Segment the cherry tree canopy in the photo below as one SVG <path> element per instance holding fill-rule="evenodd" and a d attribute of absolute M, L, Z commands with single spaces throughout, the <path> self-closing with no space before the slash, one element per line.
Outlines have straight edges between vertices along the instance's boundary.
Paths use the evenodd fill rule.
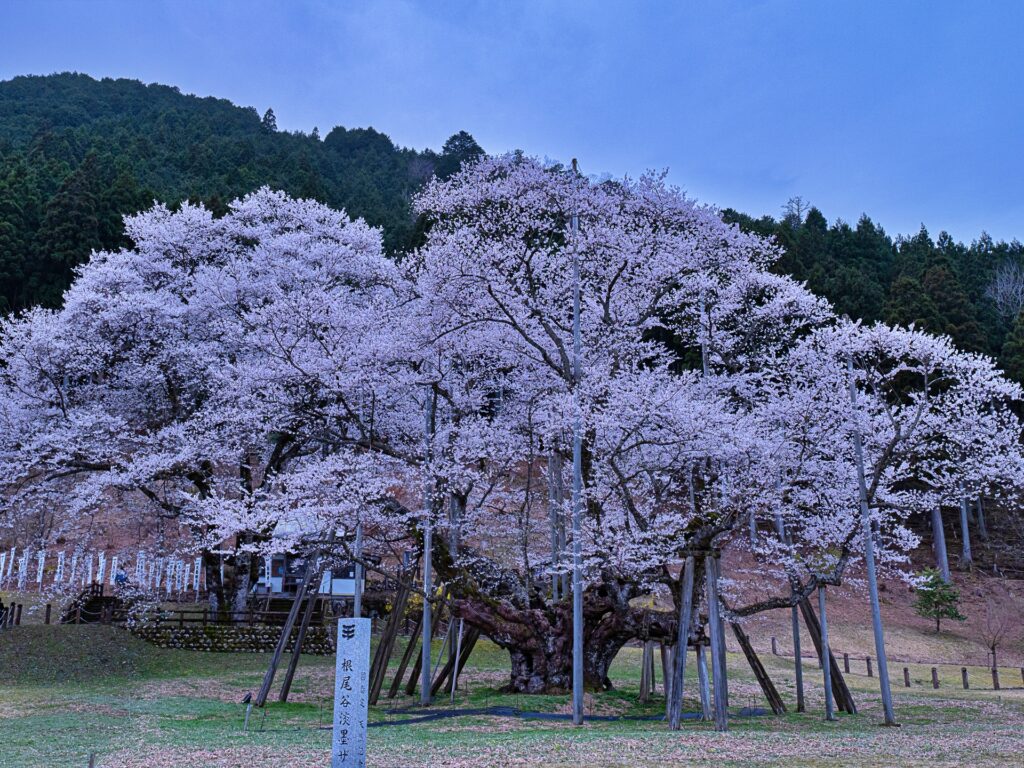
<path fill-rule="evenodd" d="M 379 232 L 319 204 L 260 189 L 217 220 L 200 207 L 155 208 L 127 220 L 132 249 L 92 255 L 57 311 L 33 310 L 0 326 L 0 449 L 9 515 L 55 511 L 67 523 L 98 508 L 148 509 L 181 522 L 197 550 L 227 552 L 229 567 L 217 599 L 240 604 L 267 547 L 305 546 L 304 537 L 363 526 L 369 549 L 384 554 L 415 539 L 424 522 L 441 527 L 436 566 L 451 589 L 453 610 L 512 653 L 514 686 L 525 691 L 568 687 L 570 606 L 558 584 L 566 569 L 569 449 L 576 421 L 582 430 L 586 674 L 590 685 L 607 685 L 607 667 L 627 639 L 674 634 L 675 615 L 638 608 L 632 599 L 658 590 L 679 600 L 679 561 L 731 547 L 746 550 L 764 575 L 786 572 L 791 592 L 752 603 L 730 597 L 732 617 L 786 604 L 823 581 L 836 584 L 858 556 L 858 481 L 853 438 L 863 438 L 870 509 L 883 562 L 896 566 L 916 540 L 905 524 L 909 515 L 967 492 L 1015 490 L 1021 476 L 1020 422 L 1008 405 L 1022 396 L 987 360 L 913 330 L 849 323 L 801 286 L 769 271 L 779 252 L 772 242 L 740 231 L 654 176 L 600 183 L 514 154 L 482 160 L 426 188 L 416 203 L 427 233 L 421 248 L 394 261 L 383 256 Z M 580 355 L 572 343 L 573 294 L 580 285 Z M 219 579 L 208 557 L 208 583 Z"/>

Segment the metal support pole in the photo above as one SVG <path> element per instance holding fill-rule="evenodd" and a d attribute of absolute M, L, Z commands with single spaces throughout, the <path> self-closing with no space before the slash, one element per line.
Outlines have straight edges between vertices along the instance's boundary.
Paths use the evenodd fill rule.
<path fill-rule="evenodd" d="M 872 612 L 872 620 L 884 717 L 885 725 L 897 725 L 895 717 L 889 678 L 880 607 L 874 551 L 874 537 L 870 512 L 868 505 L 863 448 L 859 429 L 854 428 L 855 452 L 858 472 L 859 490 L 866 566 Z M 852 409 L 855 417 L 857 412 L 857 394 L 854 375 L 852 354 L 847 354 L 848 383 Z"/>
<path fill-rule="evenodd" d="M 580 725 L 583 721 L 583 654 L 584 650 L 583 635 L 583 616 L 581 532 L 582 498 L 582 421 L 580 411 L 581 404 L 576 400 L 573 430 L 573 475 L 572 500 L 573 569 L 572 578 L 573 600 L 573 657 L 572 688 L 573 724 Z M 580 266 L 576 243 L 578 228 L 578 216 L 574 211 L 571 220 L 573 271 L 573 394 L 578 398 L 581 373 L 581 281 Z M 573 159 L 573 171 L 577 172 L 577 163 Z"/>
<path fill-rule="evenodd" d="M 828 636 L 828 630 L 826 610 L 826 594 L 824 585 L 819 585 L 818 590 L 819 616 L 821 628 L 821 639 L 823 650 L 821 655 L 825 694 L 826 721 L 835 721 L 831 674 L 831 657 Z"/>
<path fill-rule="evenodd" d="M 355 541 L 355 581 L 353 601 L 353 614 L 354 618 L 361 618 L 362 614 L 363 580 L 363 566 L 361 561 L 363 556 L 363 527 L 361 518 L 356 522 Z"/>

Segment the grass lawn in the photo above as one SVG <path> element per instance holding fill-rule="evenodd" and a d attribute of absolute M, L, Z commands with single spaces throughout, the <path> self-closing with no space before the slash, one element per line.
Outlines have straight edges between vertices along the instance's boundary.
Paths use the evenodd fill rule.
<path fill-rule="evenodd" d="M 26 625 L 0 635 L 0 766 L 85 766 L 92 752 L 99 767 L 329 766 L 330 731 L 319 727 L 330 722 L 333 684 L 332 658 L 304 657 L 288 705 L 273 703 L 263 712 L 254 710 L 248 733 L 242 731 L 244 693 L 257 690 L 268 656 L 256 654 L 214 654 L 158 649 L 112 627 Z M 563 721 L 468 716 L 419 724 L 371 728 L 369 740 L 369 766 L 657 766 L 678 765 L 895 766 L 1024 765 L 1024 695 L 1018 671 L 1004 670 L 1003 691 L 961 690 L 959 668 L 943 668 L 941 690 L 931 690 L 930 667 L 911 667 L 913 688 L 902 688 L 902 664 L 892 667 L 901 729 L 881 728 L 876 679 L 858 673 L 847 676 L 862 714 L 831 723 L 822 722 L 820 676 L 816 663 L 805 665 L 811 714 L 732 718 L 730 733 L 718 734 L 707 723 L 687 721 L 680 732 L 670 733 L 660 721 L 591 722 L 579 729 Z M 505 705 L 531 711 L 568 712 L 565 696 L 515 696 L 497 692 L 506 679 L 507 657 L 492 645 L 481 642 L 471 658 L 456 705 L 464 708 Z M 587 697 L 588 713 L 654 716 L 664 709 L 660 694 L 645 706 L 638 703 L 640 649 L 626 648 L 613 666 L 614 691 Z M 732 714 L 746 705 L 765 706 L 742 656 L 729 655 Z M 792 661 L 769 656 L 762 658 L 792 710 L 794 699 Z M 417 699 L 402 696 L 371 709 L 372 722 L 408 718 L 387 710 L 417 707 Z M 971 669 L 974 684 L 992 685 L 986 669 Z M 687 692 L 694 692 L 692 655 Z M 685 709 L 699 709 L 688 694 Z"/>

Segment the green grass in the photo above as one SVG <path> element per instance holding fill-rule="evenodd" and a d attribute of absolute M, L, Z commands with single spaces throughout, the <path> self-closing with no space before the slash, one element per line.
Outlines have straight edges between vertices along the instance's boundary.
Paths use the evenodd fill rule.
<path fill-rule="evenodd" d="M 258 688 L 268 657 L 262 654 L 211 654 L 155 648 L 114 627 L 28 625 L 0 635 L 0 766 L 85 766 L 90 753 L 96 753 L 98 766 L 159 768 L 163 766 L 327 766 L 331 733 L 318 727 L 330 721 L 334 660 L 324 657 L 304 657 L 288 704 L 273 702 L 263 711 L 253 710 L 249 733 L 243 732 L 243 695 Z M 370 766 L 656 766 L 676 764 L 728 766 L 945 765 L 1006 765 L 1019 758 L 1024 711 L 1024 693 L 1007 670 L 1004 691 L 960 690 L 959 668 L 944 669 L 940 691 L 930 690 L 930 667 L 912 668 L 913 689 L 902 689 L 902 665 L 892 668 L 901 729 L 881 729 L 876 679 L 855 673 L 847 676 L 862 714 L 826 724 L 821 717 L 820 671 L 812 663 L 805 666 L 811 712 L 780 717 L 732 718 L 730 733 L 716 734 L 708 723 L 686 721 L 679 733 L 670 733 L 660 721 L 591 722 L 579 729 L 566 722 L 470 716 L 423 724 L 373 728 L 370 733 Z M 533 711 L 568 711 L 566 696 L 528 696 L 500 693 L 507 671 L 507 655 L 483 641 L 473 653 L 458 700 L 458 707 L 505 705 Z M 644 705 L 638 701 L 639 649 L 625 648 L 610 672 L 616 689 L 587 697 L 588 712 L 640 715 L 661 713 L 665 704 L 660 694 Z M 764 706 L 762 697 L 741 656 L 729 656 L 732 711 L 746 705 Z M 793 664 L 767 655 L 764 662 L 792 709 Z M 418 698 L 401 696 L 371 709 L 372 721 L 402 718 L 388 710 L 418 707 Z M 687 694 L 695 690 L 691 657 Z M 987 681 L 982 670 L 972 670 L 973 681 Z M 698 704 L 687 695 L 686 708 L 694 711 Z"/>

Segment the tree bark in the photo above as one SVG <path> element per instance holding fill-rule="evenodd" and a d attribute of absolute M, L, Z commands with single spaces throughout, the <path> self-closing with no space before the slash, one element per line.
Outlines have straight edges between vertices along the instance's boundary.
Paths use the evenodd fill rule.
<path fill-rule="evenodd" d="M 933 537 L 933 545 L 937 566 L 944 582 L 951 583 L 951 576 L 949 566 L 945 536 L 941 512 L 941 508 L 937 505 L 932 509 L 931 518 Z"/>
<path fill-rule="evenodd" d="M 972 566 L 973 562 L 968 517 L 968 501 L 966 496 L 961 496 L 960 505 L 960 518 L 962 537 L 962 566 L 969 568 Z"/>

